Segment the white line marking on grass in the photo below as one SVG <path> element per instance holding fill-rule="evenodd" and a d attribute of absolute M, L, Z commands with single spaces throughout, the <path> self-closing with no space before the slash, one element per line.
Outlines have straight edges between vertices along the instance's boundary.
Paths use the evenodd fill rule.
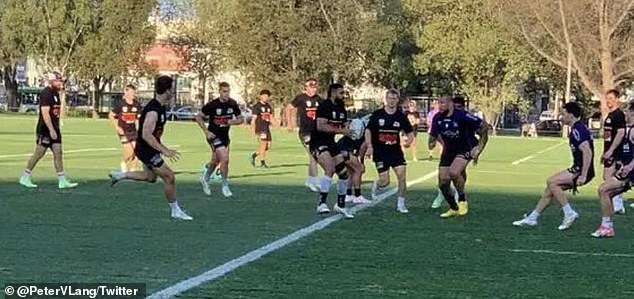
<path fill-rule="evenodd" d="M 543 250 L 537 250 L 515 249 L 509 249 L 508 252 L 519 253 L 529 253 L 542 254 L 565 255 L 569 255 L 590 256 L 613 257 L 625 257 L 634 258 L 634 254 L 612 253 L 603 253 L 581 252 L 565 251 Z"/>
<path fill-rule="evenodd" d="M 120 148 L 89 148 L 87 149 L 70 150 L 66 150 L 65 149 L 64 154 L 73 153 L 92 152 L 111 151 L 120 150 Z M 29 154 L 16 154 L 4 155 L 0 155 L 0 159 L 6 158 L 25 157 L 29 157 L 33 154 L 31 153 L 27 153 Z"/>
<path fill-rule="evenodd" d="M 560 146 L 564 144 L 564 143 L 561 142 L 557 144 L 536 152 L 536 154 L 542 154 L 555 149 Z M 512 162 L 511 164 L 513 165 L 517 165 L 523 162 L 525 162 L 536 157 L 535 156 L 533 153 L 532 155 L 530 155 Z"/>
<path fill-rule="evenodd" d="M 152 299 L 165 298 L 171 298 L 196 287 L 204 283 L 212 281 L 234 270 L 239 267 L 255 261 L 272 252 L 325 228 L 331 224 L 342 219 L 342 215 L 338 214 L 319 221 L 311 225 L 298 230 L 284 237 L 250 252 L 244 255 L 227 262 L 226 263 L 201 274 L 179 282 L 173 285 L 152 294 L 148 298 Z M 393 188 L 378 196 L 378 199 L 369 204 L 354 206 L 351 210 L 352 213 L 356 213 L 367 208 L 375 206 L 391 196 L 397 193 L 397 189 Z M 408 183 L 408 185 L 420 183 L 435 177 L 438 172 L 434 171 Z"/>

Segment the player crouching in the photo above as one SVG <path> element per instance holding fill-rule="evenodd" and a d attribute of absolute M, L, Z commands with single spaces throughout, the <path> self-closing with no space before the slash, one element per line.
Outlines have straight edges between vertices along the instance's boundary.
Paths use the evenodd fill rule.
<path fill-rule="evenodd" d="M 634 146 L 634 134 L 632 134 L 632 127 L 634 127 L 634 103 L 630 103 L 628 107 L 625 111 L 625 117 L 627 121 L 627 131 L 622 146 L 622 151 L 621 162 L 624 166 L 613 176 L 605 180 L 599 187 L 598 192 L 602 213 L 602 222 L 598 229 L 590 235 L 597 238 L 610 237 L 614 237 L 613 219 L 614 211 L 612 199 L 615 197 L 624 193 L 630 189 L 634 180 Z"/>
<path fill-rule="evenodd" d="M 355 119 L 350 122 L 351 136 L 344 136 L 337 141 L 336 147 L 339 153 L 335 158 L 336 170 L 347 172 L 348 180 L 348 186 L 345 199 L 345 203 L 364 204 L 372 203 L 361 194 L 361 188 L 362 176 L 365 172 L 364 159 L 367 147 L 364 136 L 365 125 L 362 119 Z"/>
<path fill-rule="evenodd" d="M 535 208 L 532 212 L 521 220 L 513 222 L 513 226 L 537 226 L 538 218 L 554 197 L 561 204 L 564 214 L 564 218 L 558 229 L 563 230 L 569 229 L 579 215 L 570 205 L 564 191 L 571 190 L 575 193 L 578 186 L 585 185 L 591 181 L 595 174 L 593 162 L 594 158 L 594 147 L 591 133 L 580 119 L 582 111 L 579 105 L 574 102 L 570 102 L 564 105 L 563 118 L 564 124 L 572 127 L 569 137 L 569 143 L 573 159 L 573 166 L 548 178 L 546 188 Z"/>
<path fill-rule="evenodd" d="M 390 167 L 394 170 L 398 180 L 398 190 L 397 211 L 401 213 L 408 213 L 405 203 L 406 183 L 406 164 L 403 152 L 401 148 L 400 135 L 401 131 L 407 135 L 403 145 L 408 148 L 414 138 L 413 129 L 409 121 L 403 112 L 398 109 L 398 105 L 400 98 L 399 91 L 392 89 L 386 93 L 385 107 L 375 111 L 371 115 L 365 135 L 367 147 L 366 156 L 372 156 L 376 166 L 377 171 L 379 175 L 379 179 L 373 183 L 372 192 L 372 197 L 375 201 L 379 190 L 388 186 L 390 182 L 389 175 Z"/>

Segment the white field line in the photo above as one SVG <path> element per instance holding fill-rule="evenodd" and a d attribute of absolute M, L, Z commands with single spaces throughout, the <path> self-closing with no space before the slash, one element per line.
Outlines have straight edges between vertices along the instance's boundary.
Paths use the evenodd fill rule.
<path fill-rule="evenodd" d="M 535 154 L 530 154 L 532 155 L 527 156 L 512 162 L 511 164 L 513 165 L 517 165 L 521 163 L 525 162 L 531 159 L 535 158 Z M 555 149 L 560 146 L 564 144 L 565 143 L 559 143 L 555 145 L 554 145 L 542 150 L 536 152 L 536 154 L 542 154 Z"/>
<path fill-rule="evenodd" d="M 102 147 L 98 148 L 88 148 L 73 150 L 64 150 L 64 154 L 83 153 L 97 152 L 101 152 L 120 151 L 121 149 L 122 148 L 108 147 Z M 0 159 L 14 158 L 25 157 L 29 157 L 34 154 L 33 153 L 30 153 L 26 154 L 18 154 L 4 155 L 0 155 Z M 182 146 L 178 145 L 168 145 L 168 147 L 175 148 L 179 148 Z"/>
<path fill-rule="evenodd" d="M 625 257 L 634 258 L 634 254 L 614 253 L 605 253 L 581 252 L 565 251 L 543 250 L 538 250 L 516 249 L 509 249 L 508 252 L 519 253 L 523 253 L 546 254 L 561 255 L 584 256 L 589 256 L 612 257 Z"/>
<path fill-rule="evenodd" d="M 234 270 L 239 267 L 255 261 L 272 252 L 325 228 L 331 224 L 342 219 L 342 215 L 337 214 L 319 221 L 311 225 L 298 230 L 284 237 L 238 257 L 210 270 L 179 282 L 166 288 L 151 294 L 148 298 L 152 299 L 167 298 L 172 298 L 186 291 L 194 288 L 204 283 L 212 281 Z M 354 206 L 351 210 L 352 213 L 356 213 L 367 208 L 372 207 L 380 203 L 389 197 L 397 193 L 397 189 L 393 188 L 378 196 L 379 197 L 370 204 Z M 409 185 L 417 184 L 436 177 L 438 171 L 434 171 L 407 183 Z"/>

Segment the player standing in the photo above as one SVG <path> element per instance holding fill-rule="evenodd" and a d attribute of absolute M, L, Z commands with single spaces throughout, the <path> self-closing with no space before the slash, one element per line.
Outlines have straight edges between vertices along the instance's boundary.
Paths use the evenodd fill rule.
<path fill-rule="evenodd" d="M 254 134 L 259 140 L 259 145 L 257 150 L 250 155 L 250 162 L 253 167 L 256 167 L 256 159 L 260 159 L 260 167 L 265 168 L 269 168 L 265 161 L 267 152 L 271 146 L 272 138 L 270 129 L 270 125 L 274 117 L 274 110 L 269 103 L 271 92 L 265 89 L 260 92 L 259 98 L 260 96 L 259 102 L 253 106 L 253 110 L 252 127 Z"/>
<path fill-rule="evenodd" d="M 538 222 L 538 218 L 554 197 L 561 204 L 564 215 L 563 223 L 557 228 L 560 230 L 565 230 L 569 228 L 578 217 L 578 213 L 571 207 L 564 191 L 572 189 L 575 194 L 577 187 L 585 185 L 591 181 L 595 174 L 593 163 L 594 155 L 594 147 L 591 133 L 580 119 L 582 114 L 581 106 L 574 102 L 564 104 L 562 116 L 564 124 L 571 126 L 571 132 L 569 136 L 569 144 L 573 158 L 573 165 L 566 170 L 559 172 L 548 178 L 546 188 L 535 208 L 532 212 L 521 220 L 513 222 L 513 226 L 535 226 Z"/>
<path fill-rule="evenodd" d="M 622 143 L 624 139 L 626 125 L 625 116 L 623 112 L 619 107 L 618 99 L 620 94 L 617 90 L 611 89 L 606 94 L 606 105 L 610 112 L 604 121 L 604 152 L 601 158 L 602 164 L 604 165 L 603 174 L 604 181 L 613 177 L 621 166 Z M 625 209 L 622 195 L 618 194 L 613 199 L 614 211 L 618 214 L 625 214 Z"/>
<path fill-rule="evenodd" d="M 409 146 L 410 152 L 412 156 L 412 160 L 415 162 L 418 161 L 417 156 L 417 148 L 416 146 L 417 142 L 416 137 L 417 139 L 418 128 L 420 120 L 420 114 L 417 110 L 417 104 L 413 99 L 408 102 L 408 108 L 405 114 L 410 124 L 413 129 L 413 136 L 414 136 L 413 140 L 410 140 L 411 144 Z M 405 153 L 407 148 L 403 145 L 402 151 Z"/>
<path fill-rule="evenodd" d="M 308 178 L 304 184 L 314 192 L 320 192 L 319 186 L 320 182 L 318 176 L 317 162 L 310 151 L 309 145 L 311 140 L 311 136 L 316 126 L 315 122 L 317 110 L 322 100 L 317 93 L 319 87 L 316 79 L 310 78 L 304 82 L 304 92 L 296 96 L 292 102 L 289 105 L 288 109 L 296 109 L 299 120 L 299 135 L 300 141 L 306 150 L 309 156 Z M 287 123 L 292 123 L 290 118 Z M 293 113 L 289 113 L 288 115 L 293 115 Z"/>
<path fill-rule="evenodd" d="M 393 169 L 397 177 L 398 183 L 398 188 L 397 211 L 401 213 L 409 213 L 405 203 L 406 183 L 406 163 L 403 151 L 400 146 L 401 142 L 400 137 L 401 131 L 406 134 L 403 144 L 407 148 L 414 139 L 413 129 L 408 119 L 402 111 L 397 108 L 400 100 L 400 93 L 394 89 L 390 89 L 386 94 L 384 107 L 373 112 L 368 123 L 365 136 L 367 147 L 366 156 L 372 156 L 379 176 L 378 180 L 373 182 L 372 191 L 372 196 L 375 200 L 379 190 L 388 186 L 390 182 L 389 175 L 389 170 Z"/>
<path fill-rule="evenodd" d="M 69 181 L 65 176 L 63 161 L 62 137 L 60 127 L 60 112 L 61 104 L 59 93 L 64 83 L 62 76 L 59 72 L 54 72 L 48 75 L 48 86 L 41 91 L 39 98 L 39 113 L 38 122 L 36 128 L 36 145 L 35 150 L 28 162 L 19 182 L 23 186 L 29 188 L 38 188 L 31 180 L 32 171 L 40 160 L 45 154 L 49 147 L 53 154 L 53 160 L 57 175 L 59 189 L 75 188 L 78 184 Z"/>
<path fill-rule="evenodd" d="M 312 154 L 318 163 L 324 169 L 324 175 L 319 181 L 320 200 L 317 209 L 317 213 L 322 214 L 331 212 L 327 205 L 327 199 L 330 187 L 332 183 L 332 178 L 335 173 L 346 173 L 340 172 L 336 169 L 337 164 L 334 157 L 338 155 L 335 140 L 335 136 L 339 134 L 344 135 L 349 135 L 350 131 L 348 127 L 347 113 L 343 100 L 345 92 L 343 85 L 335 83 L 329 86 L 328 99 L 321 102 L 316 112 L 316 124 L 310 138 L 310 149 Z M 337 190 L 338 197 L 337 204 L 333 207 L 334 211 L 343 214 L 345 218 L 355 218 L 345 207 L 345 200 L 347 188 L 347 175 L 339 175 Z M 339 164 L 341 168 L 346 166 Z"/>
<path fill-rule="evenodd" d="M 429 148 L 433 148 L 438 139 L 443 146 L 439 167 L 439 187 L 450 208 L 447 212 L 439 215 L 443 218 L 462 216 L 468 214 L 468 205 L 465 193 L 465 178 L 466 168 L 472 159 L 476 164 L 488 141 L 488 126 L 483 120 L 463 110 L 454 108 L 453 98 L 440 98 L 439 105 L 439 112 L 434 118 L 429 138 Z M 458 193 L 458 204 L 450 192 L 452 182 Z M 474 131 L 480 138 L 476 144 L 474 140 Z"/>
<path fill-rule="evenodd" d="M 343 170 L 339 164 L 344 163 L 347 172 L 348 180 L 348 186 L 345 199 L 346 203 L 364 204 L 371 203 L 361 193 L 361 189 L 362 177 L 365 172 L 364 159 L 367 148 L 367 144 L 365 142 L 365 125 L 363 120 L 359 119 L 354 119 L 350 124 L 351 135 L 358 134 L 358 136 L 344 136 L 339 139 L 336 144 L 336 148 L 339 153 L 335 158 L 336 169 L 338 168 Z M 357 131 L 353 131 L 353 125 L 358 125 Z"/>
<path fill-rule="evenodd" d="M 196 116 L 196 121 L 203 132 L 212 151 L 211 161 L 206 165 L 206 169 L 200 180 L 203 190 L 206 195 L 211 195 L 211 191 L 209 185 L 209 180 L 215 169 L 219 165 L 222 178 L 222 192 L 225 197 L 231 197 L 232 193 L 229 187 L 228 181 L 229 161 L 229 147 L 230 143 L 229 132 L 230 126 L 243 124 L 243 119 L 240 109 L 236 101 L 230 98 L 230 85 L 224 81 L 219 84 L 219 90 L 220 96 L 212 101 L 206 104 Z M 204 117 L 209 117 L 208 127 L 205 126 Z"/>
<path fill-rule="evenodd" d="M 119 137 L 122 147 L 122 152 L 121 171 L 125 172 L 137 169 L 137 162 L 135 158 L 134 150 L 137 138 L 137 132 L 136 123 L 140 116 L 141 110 L 141 105 L 136 99 L 136 87 L 133 85 L 127 85 L 124 90 L 123 99 L 113 107 L 113 110 L 109 113 L 109 117 Z"/>
<path fill-rule="evenodd" d="M 160 177 L 164 183 L 165 195 L 171 210 L 171 217 L 183 220 L 192 220 L 193 218 L 185 213 L 180 207 L 176 195 L 176 189 L 175 174 L 164 161 L 162 155 L 173 161 L 179 160 L 180 154 L 176 151 L 168 148 L 162 144 L 161 139 L 167 120 L 165 105 L 172 99 L 172 91 L 173 79 L 168 76 L 161 76 L 156 79 L 155 86 L 155 98 L 150 101 L 143 109 L 139 121 L 138 138 L 135 148 L 135 155 L 144 165 L 144 171 L 122 172 L 112 172 L 109 174 L 112 185 L 122 180 L 129 180 L 142 181 L 153 183 Z"/>

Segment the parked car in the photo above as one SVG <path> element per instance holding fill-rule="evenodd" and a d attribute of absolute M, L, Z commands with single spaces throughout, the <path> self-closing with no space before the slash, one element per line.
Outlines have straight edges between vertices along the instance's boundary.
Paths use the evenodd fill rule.
<path fill-rule="evenodd" d="M 543 111 L 539 116 L 539 121 L 544 121 L 553 120 L 555 119 L 554 114 L 550 111 L 546 110 L 548 111 Z"/>
<path fill-rule="evenodd" d="M 167 118 L 172 121 L 179 120 L 194 120 L 197 113 L 198 113 L 198 109 L 195 108 L 190 106 L 185 106 L 177 108 L 174 107 L 170 109 L 167 113 Z"/>
<path fill-rule="evenodd" d="M 553 119 L 551 120 L 539 121 L 535 123 L 536 130 L 538 136 L 554 136 L 559 137 L 562 135 L 562 131 L 563 125 L 561 121 Z"/>

